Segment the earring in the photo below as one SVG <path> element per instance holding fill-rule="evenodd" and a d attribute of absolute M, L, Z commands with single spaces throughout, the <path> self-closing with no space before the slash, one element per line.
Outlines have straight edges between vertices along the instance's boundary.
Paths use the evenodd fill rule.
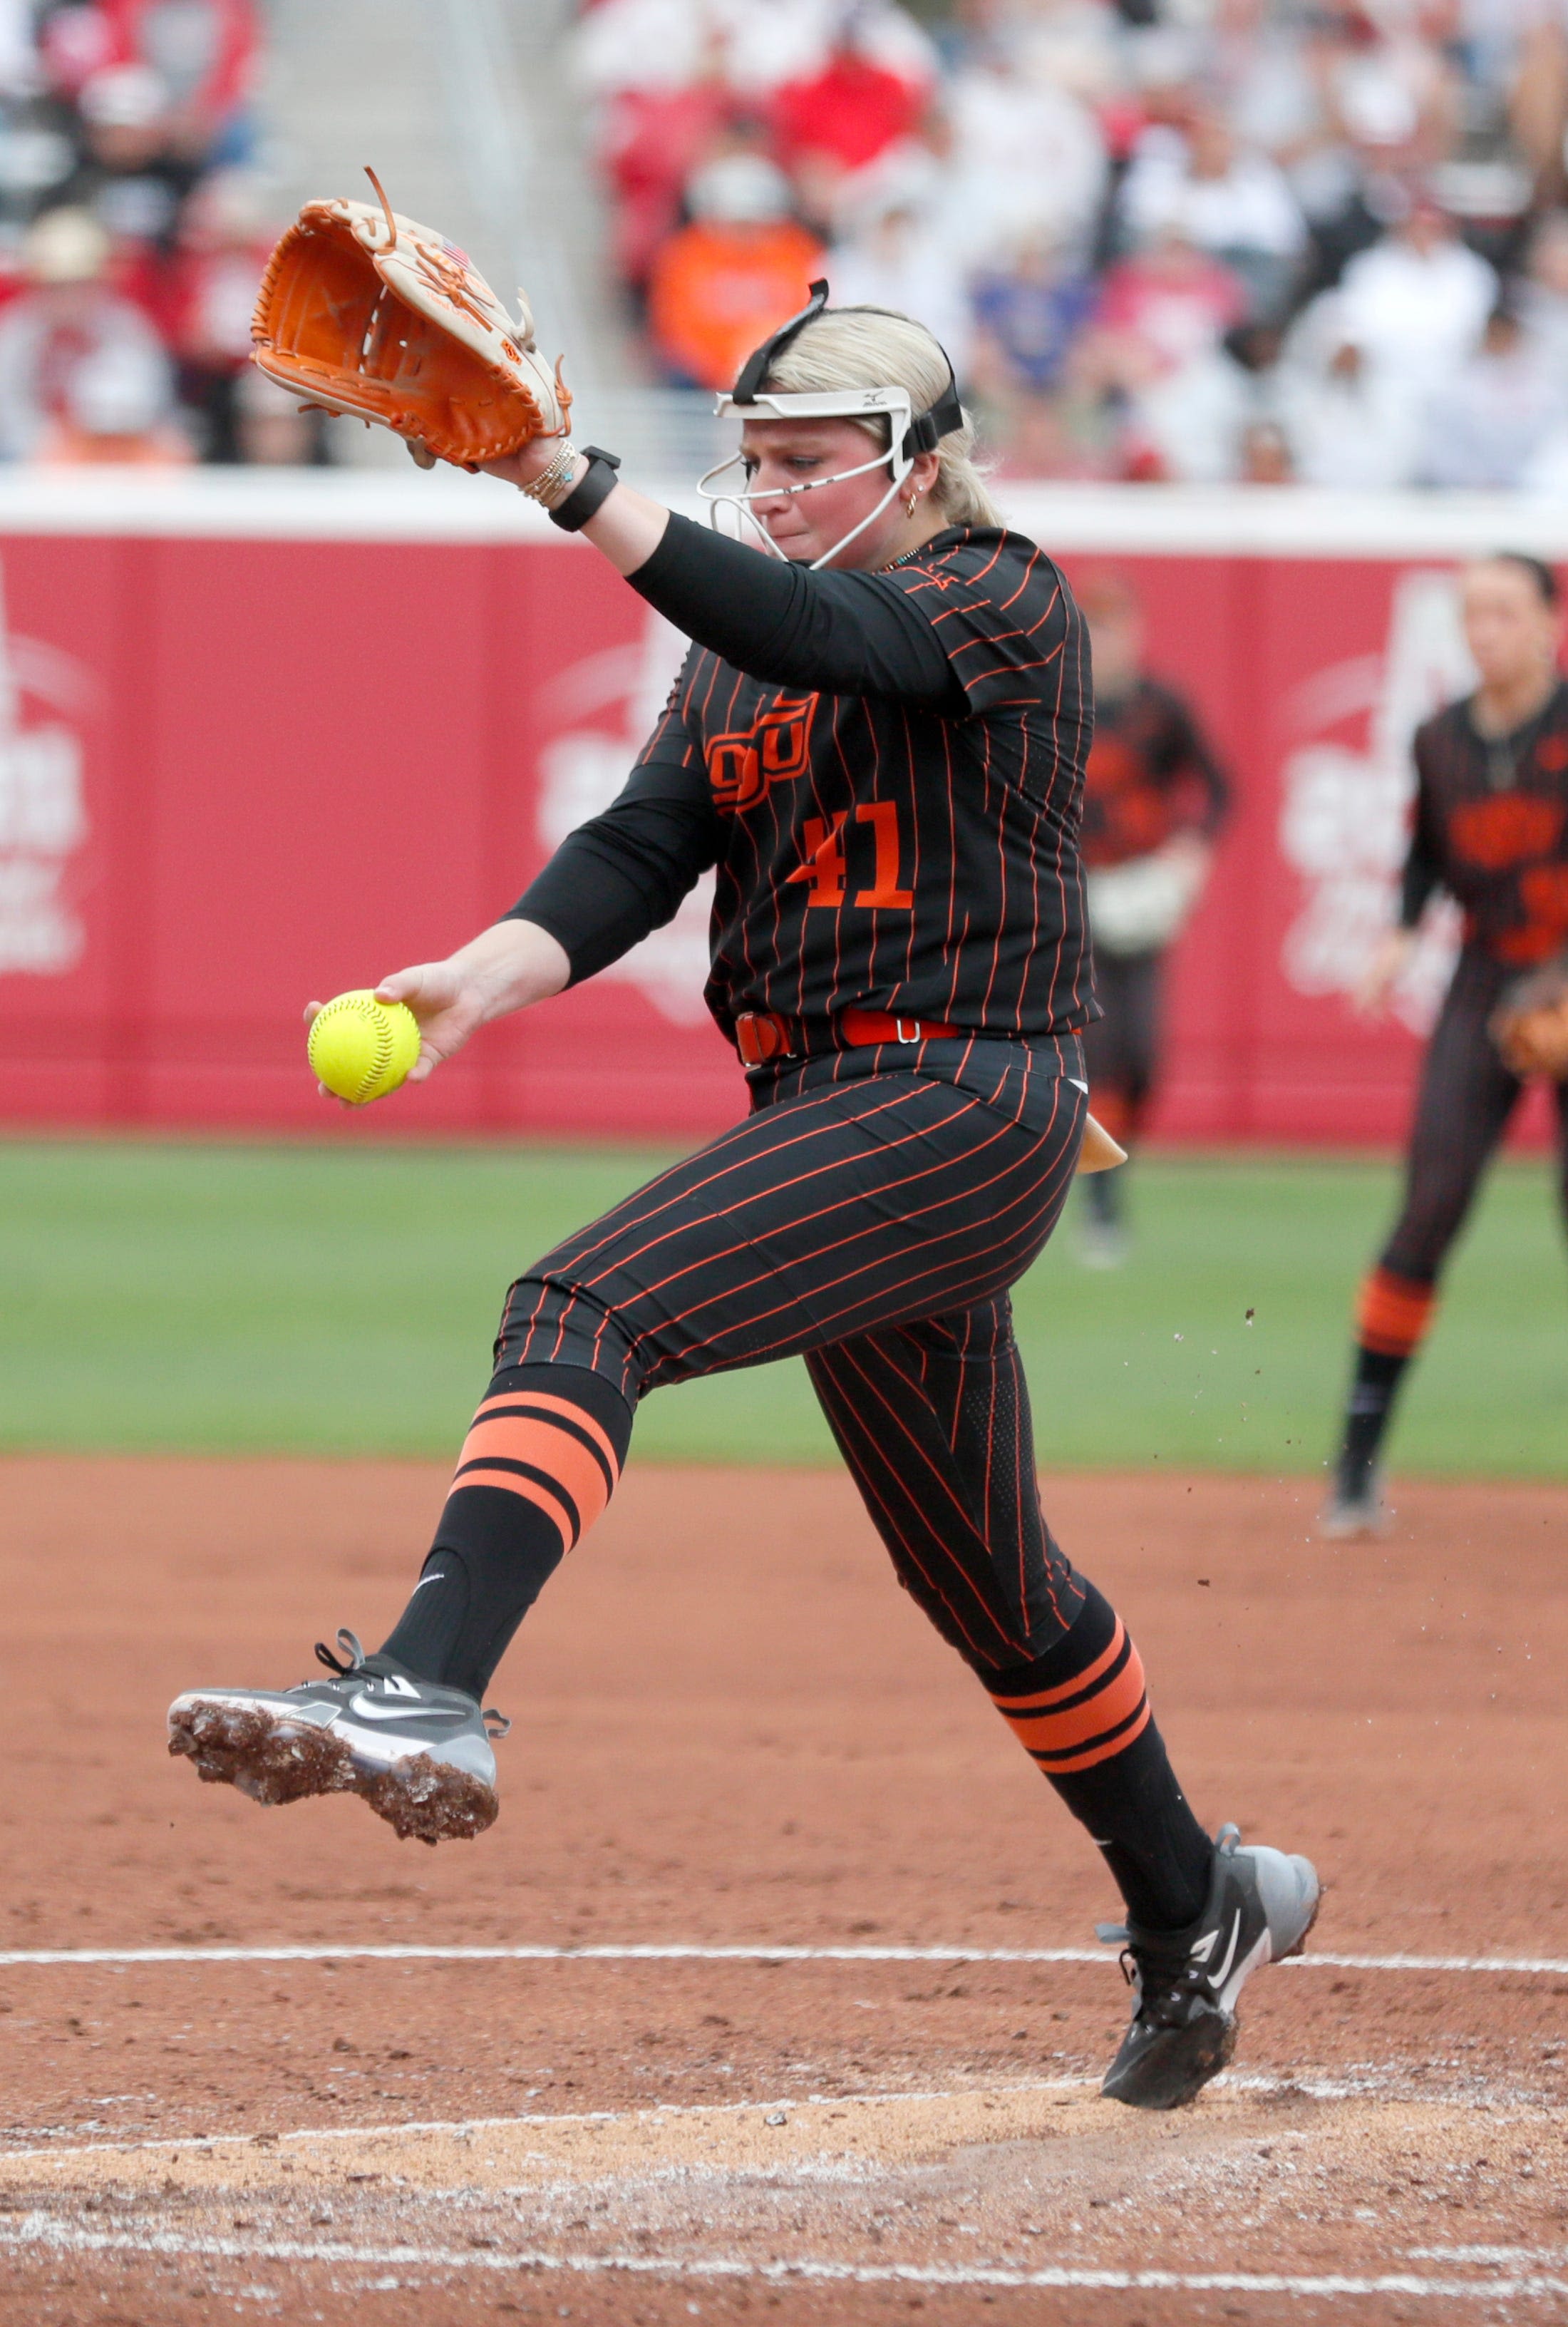
<path fill-rule="evenodd" d="M 904 505 L 907 516 L 912 518 L 916 511 L 919 497 L 918 491 L 912 491 Z"/>

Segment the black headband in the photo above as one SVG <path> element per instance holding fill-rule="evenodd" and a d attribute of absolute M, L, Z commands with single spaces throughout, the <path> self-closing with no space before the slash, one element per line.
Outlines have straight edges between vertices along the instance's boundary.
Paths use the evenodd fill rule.
<path fill-rule="evenodd" d="M 807 324 L 826 310 L 830 285 L 825 278 L 811 282 L 809 304 L 784 323 L 748 357 L 736 380 L 731 401 L 741 406 L 754 403 L 775 360 Z M 934 405 L 912 420 L 900 449 L 902 457 L 911 459 L 919 453 L 937 451 L 940 437 L 963 426 L 964 416 L 950 358 L 948 385 Z"/>
<path fill-rule="evenodd" d="M 770 366 L 806 325 L 824 311 L 829 295 L 829 285 L 825 277 L 811 283 L 809 304 L 782 325 L 748 357 L 738 377 L 733 393 L 733 401 L 744 404 L 753 403 Z"/>

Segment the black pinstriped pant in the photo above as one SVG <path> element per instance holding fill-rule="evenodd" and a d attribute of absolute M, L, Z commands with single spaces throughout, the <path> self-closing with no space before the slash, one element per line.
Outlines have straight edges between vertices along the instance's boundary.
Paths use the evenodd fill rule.
<path fill-rule="evenodd" d="M 647 1390 L 701 1375 L 802 1353 L 830 1425 L 901 1580 L 958 1652 L 982 1672 L 1013 1668 L 1041 1655 L 1074 1621 L 1084 1588 L 1044 1525 L 1036 1486 L 1030 1409 L 1006 1294 L 1050 1237 L 1071 1181 L 1085 1113 L 1081 1045 L 1069 1036 L 948 1041 L 835 1053 L 757 1077 L 750 1118 L 658 1177 L 554 1250 L 512 1287 L 496 1347 L 497 1369 L 550 1361 L 595 1370 L 634 1403 Z"/>
<path fill-rule="evenodd" d="M 1470 1208 L 1482 1175 L 1522 1095 L 1523 1084 L 1504 1065 L 1486 1029 L 1507 983 L 1518 974 L 1474 947 L 1466 947 L 1461 956 L 1424 1058 L 1408 1156 L 1402 1212 L 1379 1257 L 1385 1270 L 1419 1284 L 1433 1284 Z M 1555 1088 L 1559 1133 L 1559 1197 L 1568 1218 L 1568 1082 Z"/>

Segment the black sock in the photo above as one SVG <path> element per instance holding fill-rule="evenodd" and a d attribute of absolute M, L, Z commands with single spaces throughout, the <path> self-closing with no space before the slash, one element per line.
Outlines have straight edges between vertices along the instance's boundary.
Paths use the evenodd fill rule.
<path fill-rule="evenodd" d="M 1090 1217 L 1098 1225 L 1113 1229 L 1121 1225 L 1125 1209 L 1125 1181 L 1127 1166 L 1124 1166 L 1087 1175 L 1084 1182 L 1085 1198 Z"/>
<path fill-rule="evenodd" d="M 1070 1811 L 1087 1829 L 1102 1853 L 1134 1922 L 1148 1930 L 1179 1930 L 1195 1920 L 1208 1902 L 1215 1848 L 1188 1806 L 1148 1707 L 1141 1661 L 1115 1612 L 1090 1584 L 1082 1610 L 1067 1635 L 1031 1664 L 984 1677 L 993 1698 Z"/>
<path fill-rule="evenodd" d="M 1400 1381 L 1409 1361 L 1409 1354 L 1392 1355 L 1362 1346 L 1358 1349 L 1356 1367 L 1348 1401 L 1341 1443 L 1336 1466 L 1336 1491 L 1343 1500 L 1358 1501 L 1368 1492 L 1371 1474 L 1386 1429 Z"/>
<path fill-rule="evenodd" d="M 604 1507 L 618 1480 L 632 1427 L 632 1410 L 611 1383 L 583 1368 L 534 1363 L 498 1372 L 463 1448 L 430 1554 L 402 1617 L 378 1652 L 415 1677 L 461 1688 L 481 1698 L 525 1614 L 564 1556 Z"/>

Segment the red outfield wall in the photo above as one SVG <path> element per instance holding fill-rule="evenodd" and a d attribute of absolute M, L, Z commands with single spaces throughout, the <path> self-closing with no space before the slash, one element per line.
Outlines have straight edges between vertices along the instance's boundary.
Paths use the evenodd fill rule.
<path fill-rule="evenodd" d="M 8 480 L 0 488 L 0 1109 L 11 1124 L 176 1126 L 368 1135 L 466 1132 L 697 1135 L 734 1117 L 743 1103 L 738 1069 L 701 1012 L 702 904 L 607 977 L 482 1039 L 427 1089 L 350 1120 L 318 1101 L 303 1065 L 301 1005 L 456 944 L 509 903 L 558 836 L 613 791 L 668 683 L 681 644 L 594 556 L 485 481 L 247 478 Z M 1480 500 L 1352 501 L 1306 495 L 1150 493 L 1135 489 L 1015 494 L 1013 515 L 1076 573 L 1114 563 L 1144 593 L 1153 667 L 1190 692 L 1237 776 L 1238 808 L 1209 894 L 1178 951 L 1161 1128 L 1177 1137 L 1321 1143 L 1393 1138 L 1405 1127 L 1419 1029 L 1441 985 L 1451 931 L 1434 930 L 1398 1023 L 1364 1026 L 1344 997 L 1385 915 L 1403 841 L 1410 729 L 1465 679 L 1450 580 L 1453 557 L 1493 545 L 1568 550 L 1568 517 Z"/>

